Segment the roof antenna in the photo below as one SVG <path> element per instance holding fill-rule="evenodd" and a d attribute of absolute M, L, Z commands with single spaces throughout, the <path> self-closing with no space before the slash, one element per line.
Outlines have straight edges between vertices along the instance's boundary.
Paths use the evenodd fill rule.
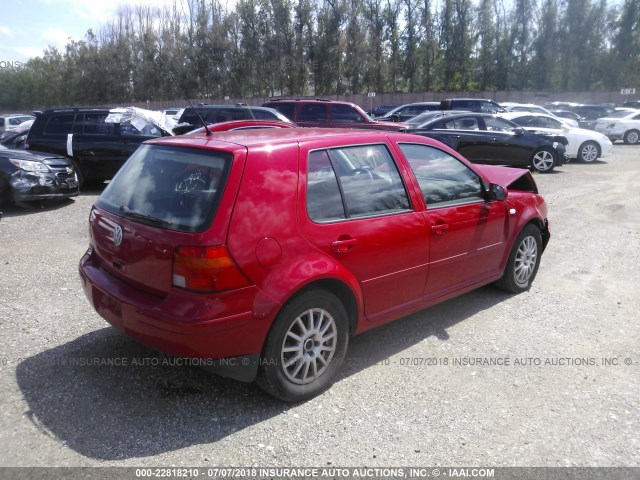
<path fill-rule="evenodd" d="M 209 130 L 207 125 L 206 123 L 196 108 L 192 105 L 191 101 L 190 101 L 187 97 L 186 100 L 191 108 L 193 108 L 194 112 L 202 124 L 206 133 L 207 138 L 208 137 L 213 135 L 211 131 Z"/>

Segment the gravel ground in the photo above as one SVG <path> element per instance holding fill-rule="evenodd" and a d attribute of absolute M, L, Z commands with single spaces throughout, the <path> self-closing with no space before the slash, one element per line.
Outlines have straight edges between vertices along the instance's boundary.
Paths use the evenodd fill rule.
<path fill-rule="evenodd" d="M 488 286 L 353 339 L 339 381 L 326 393 L 301 405 L 282 405 L 253 386 L 219 378 L 197 368 L 185 366 L 133 342 L 110 327 L 91 309 L 81 290 L 76 266 L 87 246 L 87 219 L 90 206 L 100 191 L 89 191 L 69 202 L 30 209 L 6 208 L 0 227 L 0 466 L 407 466 L 428 465 L 475 466 L 640 466 L 640 322 L 640 147 L 615 144 L 613 156 L 591 165 L 571 163 L 552 174 L 535 176 L 549 205 L 552 237 L 531 291 L 512 297 Z M 502 365 L 453 365 L 474 359 L 500 361 Z M 116 359 L 128 365 L 103 366 L 94 360 Z"/>

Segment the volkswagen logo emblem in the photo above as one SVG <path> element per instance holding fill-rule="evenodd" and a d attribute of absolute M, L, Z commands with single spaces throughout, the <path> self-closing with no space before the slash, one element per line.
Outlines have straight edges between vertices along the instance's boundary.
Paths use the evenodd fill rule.
<path fill-rule="evenodd" d="M 119 246 L 122 242 L 123 238 L 123 233 L 122 228 L 118 225 L 116 225 L 114 229 L 113 238 L 113 242 L 115 246 Z"/>

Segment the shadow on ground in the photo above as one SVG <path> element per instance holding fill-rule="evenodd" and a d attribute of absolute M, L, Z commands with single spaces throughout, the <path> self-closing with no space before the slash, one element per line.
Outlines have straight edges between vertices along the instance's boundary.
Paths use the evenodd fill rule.
<path fill-rule="evenodd" d="M 86 457 L 103 460 L 115 460 L 150 456 L 195 445 L 215 442 L 233 433 L 286 412 L 291 407 L 264 394 L 255 386 L 218 377 L 198 367 L 179 365 L 180 359 L 169 357 L 140 345 L 112 328 L 104 328 L 24 360 L 17 366 L 17 380 L 29 408 L 27 414 L 36 427 Z M 347 356 L 352 360 L 343 366 L 338 381 L 343 380 L 429 337 L 448 340 L 447 328 L 505 300 L 509 296 L 489 286 L 353 338 Z"/>

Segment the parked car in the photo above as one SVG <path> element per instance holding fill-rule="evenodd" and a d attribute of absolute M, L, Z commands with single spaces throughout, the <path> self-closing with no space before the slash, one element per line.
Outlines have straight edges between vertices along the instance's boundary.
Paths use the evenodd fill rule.
<path fill-rule="evenodd" d="M 455 98 L 451 99 L 441 100 L 440 110 L 462 110 L 483 113 L 499 113 L 507 111 L 501 105 L 494 101 L 485 99 L 469 98 Z"/>
<path fill-rule="evenodd" d="M 631 101 L 625 101 L 622 105 L 623 107 L 627 107 L 635 109 L 640 109 L 640 100 L 635 100 Z"/>
<path fill-rule="evenodd" d="M 275 109 L 301 127 L 315 127 L 350 128 L 384 130 L 393 130 L 397 131 L 405 125 L 398 123 L 372 120 L 359 106 L 352 103 L 317 99 L 276 99 L 263 104 L 263 106 Z"/>
<path fill-rule="evenodd" d="M 567 110 L 550 110 L 551 113 L 557 117 L 568 120 L 575 126 L 579 127 L 580 116 L 574 112 Z"/>
<path fill-rule="evenodd" d="M 28 120 L 15 127 L 5 130 L 0 136 L 0 143 L 7 148 L 24 148 L 24 144 L 29 131 L 34 121 L 35 120 Z"/>
<path fill-rule="evenodd" d="M 562 117 L 547 109 L 541 106 L 533 104 L 524 104 L 509 102 L 501 102 L 501 105 L 509 112 L 527 112 L 540 113 L 556 117 L 562 122 L 572 127 L 579 127 L 579 116 L 575 114 L 575 118 L 567 117 Z"/>
<path fill-rule="evenodd" d="M 612 142 L 604 135 L 595 131 L 567 126 L 555 117 L 545 114 L 525 112 L 510 112 L 500 115 L 503 117 L 515 123 L 533 133 L 539 133 L 564 136 L 568 141 L 565 154 L 570 159 L 577 159 L 587 163 L 591 163 L 599 158 L 611 155 Z"/>
<path fill-rule="evenodd" d="M 264 120 L 237 120 L 235 121 L 223 122 L 206 126 L 210 132 L 217 132 L 243 130 L 272 129 L 273 128 L 295 128 L 298 126 L 291 122 L 272 121 Z M 205 133 L 204 127 L 199 127 L 187 133 L 188 134 L 201 134 Z"/>
<path fill-rule="evenodd" d="M 570 110 L 581 116 L 579 123 L 579 127 L 594 130 L 596 122 L 600 118 L 605 117 L 613 113 L 614 109 L 608 106 L 582 104 L 571 107 Z"/>
<path fill-rule="evenodd" d="M 547 208 L 528 170 L 473 165 L 443 144 L 423 137 L 392 132 L 315 129 L 272 129 L 259 132 L 226 132 L 214 137 L 184 136 L 148 141 L 128 161 L 96 201 L 89 214 L 89 247 L 78 266 L 85 294 L 97 312 L 114 327 L 145 344 L 173 355 L 195 359 L 224 375 L 247 381 L 257 380 L 258 386 L 281 400 L 296 402 L 315 396 L 329 387 L 345 358 L 350 337 L 492 282 L 512 294 L 527 290 L 535 277 L 549 236 Z"/>
<path fill-rule="evenodd" d="M 613 113 L 606 117 L 598 119 L 595 130 L 607 136 L 612 141 L 623 140 L 625 144 L 630 144 L 632 145 L 640 143 L 640 109 L 633 112 L 622 111 Z"/>
<path fill-rule="evenodd" d="M 9 203 L 66 198 L 78 195 L 78 179 L 72 163 L 65 157 L 33 153 L 19 150 L 8 149 L 0 145 L 0 203 Z"/>
<path fill-rule="evenodd" d="M 407 124 L 407 128 L 412 129 L 420 128 L 420 126 L 427 123 L 434 119 L 449 115 L 461 113 L 463 114 L 468 113 L 468 111 L 460 110 L 436 110 L 434 111 L 428 111 L 414 117 L 405 122 Z M 403 129 L 400 131 L 404 131 L 407 129 Z"/>
<path fill-rule="evenodd" d="M 373 118 L 377 118 L 383 116 L 390 111 L 398 107 L 400 105 L 380 105 L 380 106 L 373 108 L 373 109 L 366 112 L 369 115 Z"/>
<path fill-rule="evenodd" d="M 178 125 L 172 129 L 175 134 L 183 134 L 196 128 L 202 126 L 202 121 L 211 124 L 239 120 L 264 120 L 284 122 L 289 122 L 290 120 L 276 110 L 271 108 L 248 106 L 244 104 L 232 105 L 210 105 L 203 104 L 193 107 L 186 107 L 178 121 Z"/>
<path fill-rule="evenodd" d="M 73 163 L 81 185 L 87 180 L 105 180 L 111 178 L 141 143 L 147 140 L 163 136 L 172 136 L 170 130 L 165 126 L 164 117 L 160 112 L 153 112 L 133 107 L 112 109 L 100 108 L 86 108 L 52 109 L 36 113 L 36 118 L 28 134 L 25 145 L 26 149 L 67 156 Z"/>
<path fill-rule="evenodd" d="M 434 119 L 416 128 L 408 128 L 404 131 L 433 138 L 446 144 L 474 163 L 480 163 L 530 167 L 540 172 L 549 172 L 564 162 L 566 138 L 560 135 L 539 135 L 528 132 L 514 123 L 495 115 L 467 112 Z"/>
<path fill-rule="evenodd" d="M 19 126 L 22 123 L 29 120 L 33 120 L 35 117 L 32 115 L 0 115 L 0 134 L 4 132 L 5 130 Z"/>
<path fill-rule="evenodd" d="M 419 102 L 402 105 L 396 108 L 378 119 L 379 121 L 400 122 L 404 122 L 424 112 L 431 111 L 440 110 L 440 102 Z"/>

